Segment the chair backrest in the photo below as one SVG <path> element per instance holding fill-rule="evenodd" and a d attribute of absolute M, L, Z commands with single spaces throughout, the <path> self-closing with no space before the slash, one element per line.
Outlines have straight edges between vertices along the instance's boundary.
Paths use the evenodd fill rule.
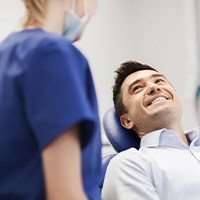
<path fill-rule="evenodd" d="M 111 155 L 106 155 L 106 156 L 102 158 L 102 168 L 101 166 L 102 171 L 101 175 L 100 186 L 99 184 L 100 190 L 101 190 L 103 186 L 105 176 L 107 167 L 110 161 L 116 154 L 109 154 Z"/>
<path fill-rule="evenodd" d="M 105 132 L 106 135 L 110 143 L 117 152 L 120 152 L 128 149 L 132 147 L 139 149 L 140 145 L 140 140 L 138 136 L 134 133 L 127 130 L 128 129 L 123 128 L 117 116 L 113 107 L 112 106 L 105 114 L 103 120 L 103 125 Z"/>
<path fill-rule="evenodd" d="M 128 149 L 132 147 L 139 149 L 140 145 L 140 140 L 138 136 L 132 132 L 129 131 L 122 127 L 122 126 L 115 112 L 114 108 L 110 108 L 105 114 L 103 120 L 103 125 L 105 132 L 106 135 L 110 143 L 117 152 L 120 152 Z M 110 161 L 116 154 L 110 154 L 112 155 L 108 155 L 102 159 L 102 170 L 101 181 L 99 187 L 100 191 L 101 191 L 103 184 L 106 171 L 108 165 Z"/>

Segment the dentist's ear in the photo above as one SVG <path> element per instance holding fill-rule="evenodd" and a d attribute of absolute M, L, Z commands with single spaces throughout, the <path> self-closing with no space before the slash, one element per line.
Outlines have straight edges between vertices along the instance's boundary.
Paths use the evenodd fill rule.
<path fill-rule="evenodd" d="M 130 120 L 128 114 L 123 114 L 120 118 L 121 125 L 125 128 L 128 129 L 132 129 L 134 127 L 134 123 Z"/>

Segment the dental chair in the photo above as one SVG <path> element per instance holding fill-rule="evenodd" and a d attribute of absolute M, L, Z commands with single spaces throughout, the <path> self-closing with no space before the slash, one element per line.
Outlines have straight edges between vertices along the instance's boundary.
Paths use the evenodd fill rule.
<path fill-rule="evenodd" d="M 131 131 L 131 132 L 128 130 L 122 127 L 122 126 L 115 112 L 114 108 L 110 108 L 105 114 L 103 120 L 103 125 L 105 133 L 110 143 L 113 147 L 118 153 L 122 151 L 126 150 L 132 147 L 139 149 L 140 145 L 140 140 L 138 136 Z"/>
<path fill-rule="evenodd" d="M 122 151 L 126 150 L 132 147 L 139 149 L 140 145 L 140 140 L 138 136 L 131 131 L 131 134 L 130 131 L 122 127 L 122 126 L 115 112 L 115 110 L 112 106 L 105 114 L 103 120 L 103 125 L 105 133 L 108 139 L 108 140 L 112 146 L 118 153 Z M 106 155 L 102 160 L 102 175 L 101 184 L 100 188 L 102 188 L 105 175 L 107 167 L 110 161 L 116 154 Z"/>

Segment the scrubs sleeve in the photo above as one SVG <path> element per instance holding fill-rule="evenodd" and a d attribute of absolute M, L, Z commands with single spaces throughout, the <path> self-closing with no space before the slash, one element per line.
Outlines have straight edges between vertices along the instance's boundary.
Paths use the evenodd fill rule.
<path fill-rule="evenodd" d="M 59 44 L 47 42 L 39 46 L 34 52 L 31 58 L 31 64 L 24 73 L 23 86 L 23 92 L 25 104 L 25 111 L 34 136 L 36 139 L 41 150 L 53 140 L 66 131 L 73 125 L 79 125 L 80 127 L 82 148 L 84 148 L 90 140 L 92 136 L 91 134 L 94 130 L 95 118 L 91 103 L 88 98 L 88 92 L 86 92 L 87 86 L 87 80 L 88 67 L 86 61 L 79 51 L 69 44 Z"/>

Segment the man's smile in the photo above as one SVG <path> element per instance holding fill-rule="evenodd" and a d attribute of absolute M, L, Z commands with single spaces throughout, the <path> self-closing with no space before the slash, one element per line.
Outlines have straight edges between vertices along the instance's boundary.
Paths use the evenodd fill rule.
<path fill-rule="evenodd" d="M 164 95 L 162 94 L 158 94 L 160 95 L 156 95 L 148 100 L 147 101 L 145 104 L 146 107 L 156 104 L 159 104 L 164 102 L 170 99 L 170 96 L 165 94 Z"/>

